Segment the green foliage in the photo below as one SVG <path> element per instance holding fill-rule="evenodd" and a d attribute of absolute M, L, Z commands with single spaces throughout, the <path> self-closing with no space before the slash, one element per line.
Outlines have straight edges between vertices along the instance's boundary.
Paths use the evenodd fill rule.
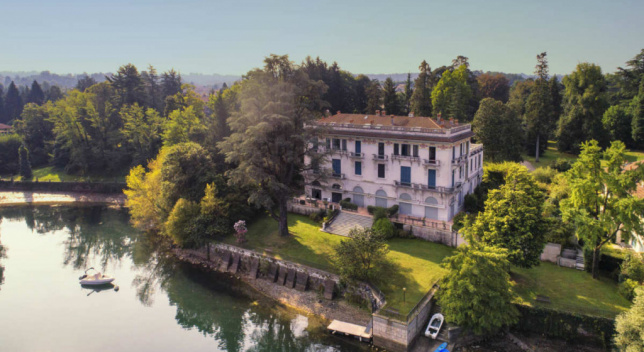
<path fill-rule="evenodd" d="M 390 217 L 392 217 L 398 213 L 399 208 L 400 207 L 396 204 L 388 208 L 387 209 L 387 215 Z"/>
<path fill-rule="evenodd" d="M 375 209 L 372 214 L 373 214 L 373 218 L 375 222 L 376 221 L 383 218 L 388 218 L 387 209 L 380 207 L 374 207 Z"/>
<path fill-rule="evenodd" d="M 335 262 L 336 268 L 343 278 L 351 280 L 360 280 L 369 281 L 373 279 L 380 264 L 385 261 L 385 258 L 389 250 L 383 236 L 372 229 L 366 229 L 360 230 L 356 229 L 352 229 L 349 234 L 349 238 L 340 242 L 335 248 Z"/>
<path fill-rule="evenodd" d="M 136 104 L 123 106 L 119 112 L 120 117 L 123 122 L 123 126 L 120 131 L 128 145 L 134 165 L 139 165 L 143 164 L 155 156 L 160 146 L 162 120 L 157 111 L 151 108 L 146 110 L 142 107 Z"/>
<path fill-rule="evenodd" d="M 200 213 L 200 208 L 199 204 L 182 198 L 176 202 L 165 223 L 165 232 L 171 237 L 175 243 L 181 247 L 196 247 L 196 242 L 194 236 L 197 232 L 199 227 L 197 223 Z"/>
<path fill-rule="evenodd" d="M 479 241 L 486 245 L 507 249 L 508 260 L 515 265 L 526 268 L 539 265 L 542 251 L 545 244 L 544 223 L 542 214 L 544 195 L 534 179 L 525 168 L 512 168 L 505 177 L 505 183 L 498 189 L 491 190 L 485 203 L 485 209 L 471 226 L 465 227 L 464 232 L 469 237 L 468 241 Z"/>
<path fill-rule="evenodd" d="M 626 277 L 640 284 L 644 282 L 644 259 L 642 255 L 638 253 L 629 252 L 622 263 L 621 268 L 621 273 L 622 277 Z"/>
<path fill-rule="evenodd" d="M 640 149 L 644 149 L 644 78 L 640 84 L 639 93 L 633 100 L 631 104 L 633 113 L 632 114 L 632 138 L 636 147 Z"/>
<path fill-rule="evenodd" d="M 383 87 L 383 100 L 384 108 L 388 115 L 400 115 L 402 114 L 400 102 L 396 92 L 396 86 L 390 76 L 385 81 Z"/>
<path fill-rule="evenodd" d="M 435 116 L 440 112 L 447 113 L 449 117 L 453 117 L 462 121 L 466 121 L 468 117 L 468 102 L 473 93 L 468 83 L 468 70 L 466 65 L 461 65 L 453 71 L 445 71 L 440 80 L 431 92 L 432 107 Z"/>
<path fill-rule="evenodd" d="M 417 116 L 432 116 L 432 96 L 431 96 L 434 84 L 435 83 L 432 78 L 432 72 L 428 63 L 423 60 L 419 67 L 420 73 L 414 82 L 414 89 L 410 101 L 410 111 L 414 113 Z"/>
<path fill-rule="evenodd" d="M 633 300 L 635 296 L 635 293 L 636 289 L 640 287 L 640 285 L 637 281 L 629 279 L 625 279 L 624 281 L 619 284 L 618 289 L 619 294 L 629 300 Z"/>
<path fill-rule="evenodd" d="M 459 231 L 468 223 L 472 223 L 476 218 L 476 216 L 477 215 L 463 211 L 457 214 L 457 215 L 453 217 L 452 222 L 453 222 L 452 229 L 454 231 Z"/>
<path fill-rule="evenodd" d="M 480 103 L 479 108 L 474 117 L 473 126 L 473 130 L 476 135 L 477 141 L 485 145 L 485 154 L 492 162 L 511 161 L 522 161 L 521 152 L 523 141 L 523 133 L 520 119 L 515 109 L 503 104 L 499 101 L 491 98 L 485 98 Z"/>
<path fill-rule="evenodd" d="M 495 332 L 505 326 L 510 326 L 517 322 L 519 314 L 515 306 L 511 303 L 514 298 L 511 288 L 510 277 L 507 270 L 510 264 L 507 259 L 507 250 L 471 244 L 459 247 L 455 255 L 445 259 L 442 265 L 450 271 L 442 282 L 438 300 L 444 315 L 449 322 L 471 330 L 478 335 Z"/>
<path fill-rule="evenodd" d="M 565 222 L 559 217 L 553 216 L 544 218 L 544 230 L 546 242 L 551 243 L 556 243 L 562 245 L 564 248 L 570 244 L 571 240 L 575 234 L 575 229 L 573 225 L 569 223 Z"/>
<path fill-rule="evenodd" d="M 176 144 L 199 140 L 205 132 L 205 127 L 201 122 L 193 106 L 189 106 L 177 109 L 171 112 L 163 127 L 163 134 L 162 132 L 164 146 L 171 146 Z"/>
<path fill-rule="evenodd" d="M 8 135 L 0 135 L 0 174 L 11 175 L 18 173 L 19 169 L 19 153 L 18 151 L 22 144 L 20 137 L 16 134 L 10 134 Z"/>
<path fill-rule="evenodd" d="M 339 203 L 342 208 L 348 210 L 357 210 L 358 206 L 356 204 L 352 203 L 350 198 L 346 198 L 342 200 Z"/>
<path fill-rule="evenodd" d="M 632 128 L 633 116 L 631 111 L 628 107 L 621 105 L 614 105 L 607 109 L 603 116 L 602 121 L 604 127 L 609 134 L 611 140 L 620 140 L 628 146 L 633 146 Z"/>
<path fill-rule="evenodd" d="M 571 170 L 566 173 L 571 192 L 569 198 L 561 201 L 560 206 L 564 221 L 572 222 L 577 230 L 577 236 L 585 242 L 594 252 L 592 264 L 593 277 L 597 277 L 597 271 L 600 251 L 603 245 L 614 239 L 618 231 L 630 233 L 644 234 L 644 228 L 640 218 L 644 211 L 644 200 L 635 198 L 632 194 L 636 188 L 638 180 L 642 179 L 642 168 L 634 170 L 624 170 L 622 165 L 626 164 L 624 143 L 617 141 L 613 142 L 610 148 L 603 152 L 595 140 L 582 144 L 582 150 L 579 158 L 574 164 Z M 607 160 L 607 167 L 602 166 L 601 161 L 602 157 Z"/>
<path fill-rule="evenodd" d="M 538 162 L 539 156 L 546 150 L 548 137 L 551 130 L 554 125 L 554 109 L 550 85 L 547 80 L 548 74 L 548 65 L 546 57 L 546 51 L 536 56 L 538 61 L 535 73 L 538 77 L 535 82 L 535 85 L 526 101 L 524 119 L 526 123 L 526 127 L 527 151 L 529 155 L 536 155 L 536 161 Z"/>
<path fill-rule="evenodd" d="M 558 173 L 558 172 L 559 171 L 554 169 L 549 166 L 545 167 L 539 167 L 532 171 L 532 175 L 535 179 L 536 181 L 541 183 L 548 184 L 552 183 L 555 177 Z"/>
<path fill-rule="evenodd" d="M 33 176 L 29 155 L 29 150 L 22 144 L 19 149 L 19 165 L 20 175 L 22 179 L 27 181 L 31 180 Z"/>
<path fill-rule="evenodd" d="M 563 114 L 558 124 L 557 135 L 557 146 L 560 151 L 578 153 L 582 142 L 592 139 L 599 141 L 599 145 L 605 145 L 608 140 L 602 122 L 603 115 L 608 106 L 606 90 L 607 88 L 606 81 L 599 66 L 587 63 L 580 63 L 574 72 L 564 77 L 563 82 L 565 87 L 564 94 L 564 109 Z"/>
<path fill-rule="evenodd" d="M 488 73 L 484 73 L 477 76 L 477 79 L 479 87 L 479 91 L 482 99 L 489 98 L 497 100 L 503 103 L 507 103 L 509 99 L 510 86 L 509 81 L 504 75 L 499 73 L 495 74 Z"/>
<path fill-rule="evenodd" d="M 167 200 L 168 204 L 173 204 L 180 198 L 184 198 L 192 202 L 199 202 L 204 195 L 204 191 L 207 185 L 213 181 L 215 176 L 215 167 L 210 157 L 203 147 L 195 143 L 181 143 L 168 148 L 161 169 L 161 174 L 163 185 L 163 197 Z"/>
<path fill-rule="evenodd" d="M 38 105 L 42 105 L 45 101 L 45 94 L 40 86 L 36 80 L 34 80 L 28 93 L 26 103 L 33 103 Z"/>
<path fill-rule="evenodd" d="M 4 101 L 4 108 L 5 112 L 3 116 L 4 120 L 0 120 L 0 123 L 8 123 L 14 120 L 19 118 L 23 108 L 23 102 L 19 92 L 16 86 L 13 81 L 12 81 L 7 89 L 7 92 Z"/>
<path fill-rule="evenodd" d="M 640 288 L 637 292 L 631 309 L 627 312 L 620 314 L 615 321 L 615 331 L 616 329 L 615 344 L 620 351 L 627 352 L 638 352 L 644 350 L 644 288 Z"/>
<path fill-rule="evenodd" d="M 392 238 L 396 235 L 397 231 L 393 223 L 387 218 L 382 218 L 375 220 L 375 221 L 372 227 L 374 231 L 382 236 L 386 239 Z"/>
<path fill-rule="evenodd" d="M 32 103 L 25 106 L 20 118 L 14 122 L 14 127 L 16 131 L 21 137 L 29 151 L 32 164 L 35 167 L 47 164 L 49 160 L 49 155 L 52 151 L 50 140 L 54 139 L 52 134 L 53 125 L 49 120 L 49 115 L 47 106 L 40 106 Z"/>
<path fill-rule="evenodd" d="M 554 163 L 551 164 L 551 167 L 559 172 L 565 172 L 572 168 L 572 165 L 570 161 L 566 159 L 558 158 L 557 158 Z"/>

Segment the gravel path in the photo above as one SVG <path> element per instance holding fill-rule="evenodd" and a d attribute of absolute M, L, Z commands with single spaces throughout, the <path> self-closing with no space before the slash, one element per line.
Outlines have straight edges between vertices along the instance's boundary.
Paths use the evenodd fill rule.
<path fill-rule="evenodd" d="M 126 195 L 120 194 L 110 194 L 82 193 L 72 192 L 58 193 L 36 192 L 26 191 L 22 192 L 18 191 L 0 191 L 0 206 L 31 204 L 58 204 L 81 203 L 97 203 L 121 206 L 125 204 Z"/>

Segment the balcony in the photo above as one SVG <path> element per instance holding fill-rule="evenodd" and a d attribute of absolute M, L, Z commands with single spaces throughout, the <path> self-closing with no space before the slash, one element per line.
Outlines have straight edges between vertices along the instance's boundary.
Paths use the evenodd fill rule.
<path fill-rule="evenodd" d="M 423 159 L 423 165 L 427 167 L 429 167 L 436 168 L 440 166 L 440 160 L 435 160 L 437 159 L 431 160 L 427 159 Z"/>
<path fill-rule="evenodd" d="M 350 158 L 358 159 L 362 159 L 364 157 L 364 153 L 360 153 L 350 152 L 349 154 Z"/>
<path fill-rule="evenodd" d="M 468 156 L 469 155 L 466 154 L 462 155 L 453 159 L 452 161 L 452 165 L 454 166 L 458 166 L 467 162 Z"/>
<path fill-rule="evenodd" d="M 337 173 L 333 172 L 330 176 L 333 178 L 338 179 L 345 179 L 345 174 L 341 173 Z"/>
<path fill-rule="evenodd" d="M 408 155 L 398 155 L 392 154 L 392 160 L 406 160 L 414 162 L 414 161 L 419 162 L 421 158 L 417 157 Z"/>
<path fill-rule="evenodd" d="M 383 155 L 373 154 L 373 160 L 376 161 L 387 161 L 388 159 L 388 155 Z"/>

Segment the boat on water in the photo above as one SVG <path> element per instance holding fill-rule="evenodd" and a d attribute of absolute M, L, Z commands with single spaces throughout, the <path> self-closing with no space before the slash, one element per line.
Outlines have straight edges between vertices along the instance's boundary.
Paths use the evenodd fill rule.
<path fill-rule="evenodd" d="M 81 285 L 93 286 L 110 284 L 116 279 L 104 274 L 96 270 L 93 267 L 86 270 L 84 275 L 79 278 Z M 95 272 L 93 273 L 87 274 L 92 270 Z"/>
<path fill-rule="evenodd" d="M 449 350 L 447 348 L 447 343 L 442 343 L 441 345 L 434 350 L 434 352 L 449 352 Z"/>
<path fill-rule="evenodd" d="M 442 314 L 438 313 L 434 314 L 430 320 L 425 332 L 425 336 L 430 337 L 435 340 L 441 328 L 444 321 L 444 317 Z"/>

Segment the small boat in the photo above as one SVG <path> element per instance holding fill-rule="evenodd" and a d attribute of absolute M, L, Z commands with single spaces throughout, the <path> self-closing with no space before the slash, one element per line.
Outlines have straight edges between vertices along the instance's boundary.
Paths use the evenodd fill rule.
<path fill-rule="evenodd" d="M 425 336 L 430 337 L 435 340 L 442 326 L 444 320 L 444 316 L 442 314 L 438 313 L 433 315 L 429 322 L 429 323 L 425 332 Z"/>
<path fill-rule="evenodd" d="M 93 267 L 86 270 L 84 275 L 79 278 L 81 285 L 90 285 L 94 286 L 99 285 L 105 285 L 114 282 L 115 278 L 105 275 L 98 271 L 96 271 Z M 87 274 L 89 270 L 93 270 L 96 272 L 92 274 Z"/>
<path fill-rule="evenodd" d="M 438 347 L 433 351 L 436 352 L 449 352 L 449 350 L 447 348 L 447 343 L 444 342 Z"/>

